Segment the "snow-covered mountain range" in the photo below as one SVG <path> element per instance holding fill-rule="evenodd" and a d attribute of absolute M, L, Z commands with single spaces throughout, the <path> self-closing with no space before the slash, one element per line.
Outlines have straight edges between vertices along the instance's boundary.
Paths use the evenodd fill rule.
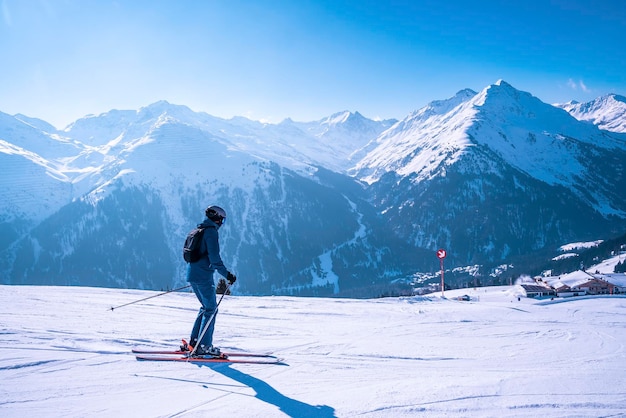
<path fill-rule="evenodd" d="M 435 101 L 400 120 L 373 121 L 356 112 L 341 112 L 318 121 L 266 124 L 239 117 L 227 120 L 161 101 L 137 110 L 117 110 L 77 120 L 60 132 L 42 120 L 0 113 L 0 277 L 1 283 L 39 283 L 151 288 L 173 287 L 183 282 L 185 265 L 179 250 L 189 229 L 202 220 L 205 206 L 219 203 L 230 215 L 221 233 L 224 262 L 240 276 L 239 290 L 251 294 L 354 294 L 360 288 L 368 297 L 390 282 L 408 280 L 420 272 L 436 270 L 439 265 L 433 251 L 441 247 L 448 249 L 448 265 L 512 263 L 522 257 L 557 248 L 567 242 L 600 239 L 622 234 L 626 225 L 625 167 L 626 157 L 626 110 L 622 96 L 610 95 L 585 105 L 549 105 L 501 80 L 479 92 L 464 89 L 448 100 Z"/>
<path fill-rule="evenodd" d="M 596 125 L 601 129 L 616 132 L 626 132 L 626 121 L 624 117 L 626 113 L 626 97 L 619 95 L 612 94 L 596 98 L 598 99 L 585 103 L 580 103 L 573 101 L 566 104 L 556 104 L 556 106 L 563 108 L 576 118 L 583 121 L 588 121 Z"/>

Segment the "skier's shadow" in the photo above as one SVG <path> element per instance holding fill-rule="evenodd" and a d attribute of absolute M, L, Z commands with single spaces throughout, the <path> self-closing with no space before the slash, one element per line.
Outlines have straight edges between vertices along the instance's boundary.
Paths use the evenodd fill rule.
<path fill-rule="evenodd" d="M 220 373 L 229 378 L 253 389 L 256 393 L 255 397 L 264 402 L 274 405 L 279 408 L 281 412 L 291 417 L 336 418 L 334 408 L 326 405 L 311 405 L 288 397 L 284 395 L 265 382 L 257 378 L 231 367 L 230 364 L 210 365 L 213 370 Z"/>

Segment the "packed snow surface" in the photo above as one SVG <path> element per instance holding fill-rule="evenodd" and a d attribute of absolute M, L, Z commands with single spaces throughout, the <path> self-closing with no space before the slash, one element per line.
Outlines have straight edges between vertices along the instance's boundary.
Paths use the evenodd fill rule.
<path fill-rule="evenodd" d="M 214 339 L 224 350 L 274 353 L 284 359 L 285 365 L 205 365 L 135 361 L 131 348 L 176 348 L 179 337 L 187 337 L 199 304 L 192 293 L 170 293 L 114 310 L 110 308 L 155 295 L 159 292 L 71 287 L 0 286 L 0 416 L 7 417 L 328 417 L 471 416 L 504 417 L 616 417 L 626 412 L 626 298 L 617 297 L 534 300 L 518 296 L 518 287 L 464 289 L 431 296 L 364 300 L 307 298 L 226 296 L 221 305 Z M 471 301 L 456 300 L 466 294 Z"/>

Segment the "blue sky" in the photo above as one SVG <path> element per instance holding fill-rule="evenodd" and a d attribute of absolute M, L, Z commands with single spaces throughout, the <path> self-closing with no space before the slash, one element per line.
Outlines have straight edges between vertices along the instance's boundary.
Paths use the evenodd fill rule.
<path fill-rule="evenodd" d="M 434 100 L 447 99 L 465 87 L 478 91 L 501 79 L 548 102 L 587 101 L 610 92 L 626 95 L 626 3 L 622 0 L 530 0 L 520 1 L 472 0 L 355 1 L 339 0 L 215 0 L 195 1 L 173 0 L 0 0 L 0 53 L 0 111 L 11 114 L 20 113 L 43 119 L 61 128 L 81 117 L 117 109 L 137 109 L 162 99 L 225 118 L 240 116 L 277 123 L 287 117 L 300 121 L 313 121 L 343 110 L 357 111 L 370 118 L 400 118 Z"/>

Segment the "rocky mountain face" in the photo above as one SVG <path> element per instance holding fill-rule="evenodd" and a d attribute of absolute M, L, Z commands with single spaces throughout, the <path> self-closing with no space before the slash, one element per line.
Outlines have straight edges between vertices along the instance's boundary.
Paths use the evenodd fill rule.
<path fill-rule="evenodd" d="M 545 103 L 500 81 L 479 92 L 464 89 L 451 99 L 433 102 L 400 121 L 373 121 L 357 113 L 341 112 L 319 121 L 264 124 L 243 118 L 225 120 L 162 101 L 138 110 L 114 111 L 81 119 L 61 131 L 38 119 L 0 114 L 0 278 L 3 283 L 59 284 L 164 289 L 184 284 L 186 267 L 180 250 L 186 233 L 203 219 L 205 206 L 218 203 L 230 214 L 220 233 L 224 261 L 239 277 L 238 292 L 250 294 L 337 295 L 375 296 L 389 283 L 406 282 L 438 268 L 435 249 L 448 249 L 447 266 L 516 264 L 518 274 L 525 273 L 523 261 L 534 254 L 574 241 L 622 235 L 626 224 L 625 185 L 626 135 L 601 128 L 562 109 Z M 604 112 L 616 104 L 605 100 Z"/>

